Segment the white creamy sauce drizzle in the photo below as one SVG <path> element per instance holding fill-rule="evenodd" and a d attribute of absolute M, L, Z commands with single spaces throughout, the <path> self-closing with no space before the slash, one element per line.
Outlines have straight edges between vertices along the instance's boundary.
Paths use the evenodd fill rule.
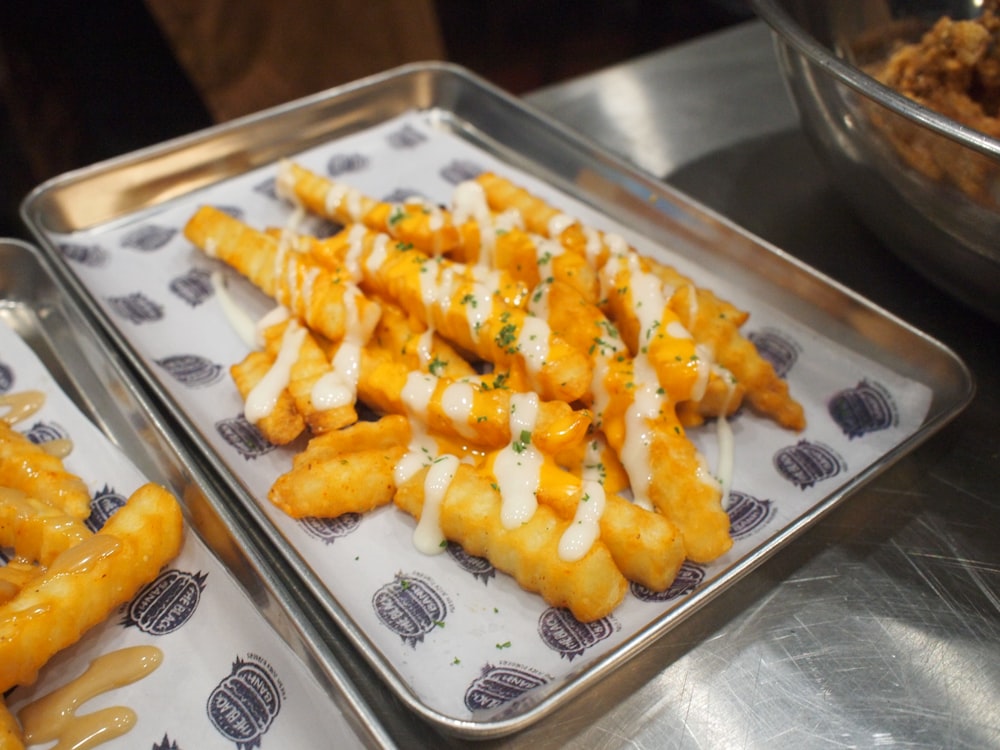
<path fill-rule="evenodd" d="M 582 475 L 581 495 L 573 520 L 561 536 L 558 547 L 559 558 L 567 562 L 575 562 L 586 555 L 600 535 L 600 521 L 605 509 L 607 500 L 603 482 L 603 468 L 601 464 L 601 454 L 602 442 L 592 439 L 587 445 Z"/>
<path fill-rule="evenodd" d="M 361 257 L 364 250 L 364 241 L 369 232 L 364 225 L 357 224 L 348 229 L 347 240 L 347 252 L 343 261 L 343 266 L 352 281 L 357 284 L 362 278 Z M 379 233 L 379 238 L 388 236 Z"/>
<path fill-rule="evenodd" d="M 375 275 L 385 262 L 388 252 L 388 246 L 391 239 L 389 236 L 383 233 L 378 233 L 372 243 L 371 249 L 364 263 L 364 267 L 369 273 Z"/>
<path fill-rule="evenodd" d="M 422 366 L 428 366 L 433 360 L 433 346 L 435 329 L 429 326 L 418 338 L 416 348 L 418 358 Z"/>
<path fill-rule="evenodd" d="M 458 458 L 451 454 L 445 454 L 434 460 L 430 465 L 424 480 L 424 498 L 420 517 L 413 535 L 414 544 L 420 552 L 430 555 L 438 554 L 446 548 L 446 540 L 441 529 L 440 515 L 442 503 L 449 489 L 460 462 Z"/>
<path fill-rule="evenodd" d="M 551 217 L 547 225 L 547 233 L 549 237 L 557 238 L 567 229 L 576 223 L 576 219 L 564 213 L 557 213 Z"/>
<path fill-rule="evenodd" d="M 471 337 L 474 342 L 479 340 L 482 328 L 486 321 L 491 317 L 493 309 L 493 290 L 497 286 L 489 286 L 485 283 L 477 281 L 472 284 L 470 289 L 463 297 L 463 303 Z"/>
<path fill-rule="evenodd" d="M 549 304 L 549 300 L 551 288 L 551 284 L 543 280 L 533 289 L 528 302 L 528 311 L 536 317 L 542 320 L 548 320 L 550 311 Z"/>
<path fill-rule="evenodd" d="M 253 346 L 259 349 L 265 347 L 264 331 L 273 326 L 287 321 L 291 316 L 290 310 L 282 305 L 277 305 L 259 319 L 256 324 L 253 336 Z"/>
<path fill-rule="evenodd" d="M 601 254 L 604 248 L 605 244 L 600 233 L 594 228 L 587 226 L 583 226 L 582 229 L 585 239 L 585 244 L 584 249 L 585 255 L 590 265 L 596 267 Z"/>
<path fill-rule="evenodd" d="M 501 496 L 501 522 L 506 529 L 516 528 L 532 518 L 537 508 L 537 495 L 544 455 L 529 441 L 538 417 L 539 399 L 537 393 L 516 393 L 511 396 L 509 409 L 510 443 L 497 454 L 494 464 L 494 473 Z"/>
<path fill-rule="evenodd" d="M 449 384 L 442 393 L 442 410 L 449 418 L 459 435 L 468 439 L 474 439 L 478 433 L 469 421 L 473 411 L 475 390 L 470 383 L 459 381 Z"/>
<path fill-rule="evenodd" d="M 220 271 L 213 271 L 210 277 L 213 290 L 227 320 L 243 342 L 249 347 L 256 347 L 257 338 L 254 321 L 233 298 L 228 289 L 224 274 Z"/>
<path fill-rule="evenodd" d="M 358 288 L 348 284 L 345 288 L 344 303 L 346 317 L 345 334 L 331 362 L 331 370 L 323 375 L 314 383 L 310 396 L 313 406 L 321 411 L 350 405 L 355 402 L 360 371 L 361 355 L 362 348 L 370 336 L 372 329 L 368 322 L 361 320 L 358 308 L 358 300 L 363 296 Z"/>
<path fill-rule="evenodd" d="M 324 205 L 327 215 L 334 216 L 342 207 L 352 222 L 357 222 L 362 218 L 363 206 L 363 194 L 356 188 L 347 186 L 340 183 L 332 182 L 324 198 Z"/>
<path fill-rule="evenodd" d="M 517 345 L 527 369 L 529 377 L 535 381 L 542 370 L 548 358 L 550 330 L 549 326 L 543 319 L 531 316 L 525 316 L 518 334 Z M 537 387 L 537 383 L 533 384 Z"/>
<path fill-rule="evenodd" d="M 461 224 L 471 221 L 478 223 L 480 235 L 480 245 L 477 263 L 483 266 L 492 266 L 496 237 L 496 230 L 493 223 L 484 188 L 477 182 L 470 180 L 458 184 L 452 192 L 452 214 L 455 224 Z"/>
<path fill-rule="evenodd" d="M 691 398 L 696 401 L 701 400 L 705 395 L 713 369 L 711 352 L 704 345 L 698 344 L 695 347 L 698 366 L 698 375 L 696 381 L 692 387 Z"/>
<path fill-rule="evenodd" d="M 288 325 L 283 335 L 279 352 L 273 365 L 247 396 L 244 412 L 246 419 L 255 424 L 273 412 L 280 394 L 288 385 L 291 369 L 298 357 L 298 353 L 306 334 L 307 330 L 293 320 Z"/>
<path fill-rule="evenodd" d="M 394 480 L 398 487 L 411 477 L 421 468 L 437 457 L 438 450 L 436 442 L 429 436 L 423 427 L 427 422 L 428 409 L 437 385 L 437 378 L 424 373 L 410 371 L 401 393 L 401 399 L 412 416 L 410 420 L 411 436 L 407 451 L 394 468 Z"/>
<path fill-rule="evenodd" d="M 633 401 L 626 410 L 625 419 L 625 438 L 621 453 L 621 460 L 629 478 L 634 502 L 642 507 L 652 510 L 653 506 L 649 495 L 652 478 L 652 467 L 649 453 L 653 430 L 649 421 L 657 418 L 663 405 L 664 397 L 661 393 L 654 374 L 646 361 L 642 357 L 634 359 L 635 379 Z"/>
<path fill-rule="evenodd" d="M 723 507 L 728 506 L 728 498 L 731 490 L 734 472 L 735 454 L 735 442 L 732 427 L 726 415 L 729 409 L 729 405 L 735 391 L 735 383 L 728 371 L 722 371 L 723 380 L 728 386 L 727 397 L 721 413 L 716 422 L 716 428 L 718 443 L 718 458 L 717 475 L 722 488 L 722 497 Z"/>

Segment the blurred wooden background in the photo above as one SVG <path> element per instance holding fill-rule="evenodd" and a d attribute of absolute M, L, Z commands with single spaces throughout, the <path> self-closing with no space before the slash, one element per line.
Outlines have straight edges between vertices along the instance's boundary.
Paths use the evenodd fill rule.
<path fill-rule="evenodd" d="M 107 0 L 90 4 L 73 0 L 0 1 L 0 236 L 27 237 L 17 213 L 21 199 L 35 186 L 54 175 L 410 61 L 442 58 L 461 64 L 514 94 L 521 94 L 746 20 L 750 15 L 743 0 L 507 0 L 491 3 L 468 0 L 193 0 Z"/>

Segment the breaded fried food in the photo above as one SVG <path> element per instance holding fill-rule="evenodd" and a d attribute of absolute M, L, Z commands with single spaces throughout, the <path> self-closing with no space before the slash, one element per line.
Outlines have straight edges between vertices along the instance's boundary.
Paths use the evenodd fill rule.
<path fill-rule="evenodd" d="M 62 552 L 40 576 L 11 600 L 0 606 L 0 692 L 35 681 L 39 669 L 56 653 L 78 641 L 87 630 L 106 619 L 115 608 L 132 598 L 141 587 L 155 578 L 161 567 L 178 554 L 182 544 L 183 526 L 181 510 L 175 498 L 163 488 L 147 483 L 134 492 L 125 504 L 107 522 L 101 532 Z"/>
<path fill-rule="evenodd" d="M 43 446 L 36 445 L 5 422 L 0 419 L 0 474 L 3 486 L 21 491 L 61 510 L 76 519 L 85 519 L 90 513 L 90 493 L 84 482 L 65 468 L 61 459 L 47 452 Z"/>
<path fill-rule="evenodd" d="M 574 562 L 563 561 L 558 554 L 559 540 L 569 524 L 548 507 L 540 506 L 530 520 L 512 529 L 507 529 L 501 521 L 501 498 L 488 477 L 481 475 L 468 465 L 460 464 L 440 502 L 439 512 L 440 526 L 446 538 L 461 545 L 469 554 L 486 558 L 498 569 L 509 574 L 526 590 L 538 593 L 551 606 L 568 608 L 580 622 L 595 621 L 610 614 L 624 598 L 628 584 L 603 543 L 596 542 L 584 557 Z M 426 469 L 421 469 L 398 488 L 394 501 L 398 507 L 418 519 L 424 511 Z"/>
<path fill-rule="evenodd" d="M 211 206 L 202 206 L 185 225 L 185 236 L 209 256 L 217 258 L 234 268 L 275 301 L 287 308 L 307 325 L 333 341 L 340 341 L 353 320 L 371 321 L 372 326 L 380 313 L 376 304 L 363 296 L 351 294 L 352 282 L 334 274 L 326 273 L 306 255 L 289 247 L 290 242 L 257 230 Z"/>
<path fill-rule="evenodd" d="M 375 422 L 359 422 L 345 428 L 313 437 L 305 449 L 294 457 L 292 468 L 276 480 L 269 493 L 269 500 L 293 518 L 318 517 L 332 518 L 347 513 L 364 513 L 391 502 L 396 489 L 394 469 L 406 450 L 411 435 L 407 419 L 400 415 L 388 415 Z"/>
<path fill-rule="evenodd" d="M 1 697 L 0 699 L 0 750 L 23 750 L 24 746 L 24 738 L 18 723 L 6 706 Z"/>

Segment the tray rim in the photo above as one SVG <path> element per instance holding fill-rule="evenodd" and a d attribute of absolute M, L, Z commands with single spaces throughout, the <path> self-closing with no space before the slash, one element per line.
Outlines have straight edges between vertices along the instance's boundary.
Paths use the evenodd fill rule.
<path fill-rule="evenodd" d="M 62 175 L 45 182 L 30 193 L 22 204 L 22 217 L 47 254 L 52 256 L 64 280 L 133 365 L 143 370 L 139 357 L 103 313 L 87 301 L 89 296 L 51 244 L 38 212 L 38 203 L 50 192 L 132 164 L 197 145 L 219 134 L 233 133 L 335 100 L 419 76 L 454 78 L 454 85 L 470 87 L 566 143 L 568 148 L 583 151 L 606 169 L 620 175 L 648 193 L 678 203 L 687 212 L 745 240 L 882 323 L 906 332 L 932 350 L 950 370 L 955 382 L 954 392 L 943 406 L 936 401 L 927 420 L 916 433 L 845 484 L 835 489 L 821 502 L 726 572 L 723 581 L 702 592 L 696 602 L 682 604 L 628 641 L 626 646 L 596 661 L 568 687 L 559 688 L 517 716 L 489 722 L 474 722 L 447 716 L 423 704 L 361 634 L 352 632 L 347 614 L 321 590 L 321 582 L 310 579 L 307 565 L 290 561 L 312 595 L 319 598 L 328 617 L 333 615 L 352 643 L 410 711 L 447 732 L 468 739 L 490 739 L 516 732 L 544 717 L 638 653 L 776 553 L 789 541 L 819 521 L 844 499 L 938 432 L 970 403 L 976 390 L 972 372 L 950 348 L 775 246 L 755 236 L 681 192 L 652 177 L 463 68 L 449 63 L 430 62 L 409 64 L 227 123 Z M 229 471 L 197 436 L 191 434 L 207 462 L 225 485 Z M 238 482 L 236 488 L 257 524 L 270 525 L 253 500 Z M 161 387 L 147 378 L 145 385 L 153 390 L 163 407 L 176 413 L 180 411 Z M 265 528 L 264 533 L 273 543 L 281 544 L 278 531 Z"/>

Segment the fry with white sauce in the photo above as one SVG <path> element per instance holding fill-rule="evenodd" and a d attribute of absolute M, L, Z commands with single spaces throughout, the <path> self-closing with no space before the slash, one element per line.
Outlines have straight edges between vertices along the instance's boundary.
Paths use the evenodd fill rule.
<path fill-rule="evenodd" d="M 15 430 L 4 421 L 0 419 L 0 475 L 3 486 L 21 491 L 58 508 L 77 519 L 85 519 L 90 513 L 90 494 L 84 482 L 65 468 L 61 459 L 47 452 L 44 447 L 33 443 L 26 437 Z"/>
<path fill-rule="evenodd" d="M 627 590 L 627 581 L 615 565 L 606 547 L 598 540 L 581 559 L 571 562 L 562 560 L 558 553 L 559 541 L 570 523 L 561 519 L 549 508 L 540 505 L 530 520 L 508 529 L 501 520 L 501 498 L 489 479 L 455 460 L 453 477 L 440 499 L 436 510 L 444 537 L 459 544 L 470 554 L 486 558 L 498 569 L 509 574 L 526 590 L 539 593 L 551 606 L 568 608 L 579 621 L 588 622 L 607 616 L 619 605 Z M 423 468 L 398 487 L 394 500 L 398 507 L 418 519 L 430 508 L 426 491 L 428 474 L 433 468 Z"/>
<path fill-rule="evenodd" d="M 757 411 L 794 430 L 804 425 L 803 412 L 780 378 L 739 330 L 748 315 L 660 262 L 640 256 L 623 238 L 591 228 L 506 180 L 487 173 L 456 187 L 450 206 L 382 203 L 288 161 L 279 165 L 279 192 L 297 207 L 340 222 L 343 230 L 325 239 L 296 234 L 293 228 L 256 230 L 208 208 L 194 214 L 184 233 L 208 254 L 233 266 L 286 309 L 288 317 L 266 331 L 264 348 L 233 369 L 234 379 L 262 433 L 309 434 L 308 444 L 271 488 L 270 500 L 294 518 L 362 513 L 390 502 L 417 519 L 413 544 L 432 555 L 450 540 L 509 574 L 525 589 L 587 621 L 606 616 L 623 600 L 629 580 L 659 592 L 669 587 L 685 559 L 703 563 L 716 559 L 732 546 L 721 479 L 713 476 L 684 427 L 730 416 L 746 401 Z M 338 384 L 340 399 L 318 398 L 320 382 Z M 355 422 L 361 404 L 378 414 L 374 422 Z M 267 407 L 250 409 L 267 381 Z"/>
<path fill-rule="evenodd" d="M 41 575 L 12 599 L 0 606 L 0 692 L 35 681 L 38 671 L 54 654 L 78 641 L 87 630 L 104 620 L 116 607 L 130 599 L 144 585 L 155 578 L 160 569 L 180 551 L 183 533 L 181 510 L 172 495 L 158 485 L 148 484 L 139 488 L 108 521 L 102 530 L 58 555 Z"/>
<path fill-rule="evenodd" d="M 377 232 L 384 233 L 399 241 L 411 244 L 427 253 L 438 254 L 450 250 L 459 240 L 458 231 L 446 213 L 419 200 L 393 204 L 374 200 L 352 187 L 334 182 L 316 174 L 293 162 L 285 160 L 278 165 L 277 187 L 279 194 L 317 215 L 330 219 L 342 225 L 361 224 Z"/>

